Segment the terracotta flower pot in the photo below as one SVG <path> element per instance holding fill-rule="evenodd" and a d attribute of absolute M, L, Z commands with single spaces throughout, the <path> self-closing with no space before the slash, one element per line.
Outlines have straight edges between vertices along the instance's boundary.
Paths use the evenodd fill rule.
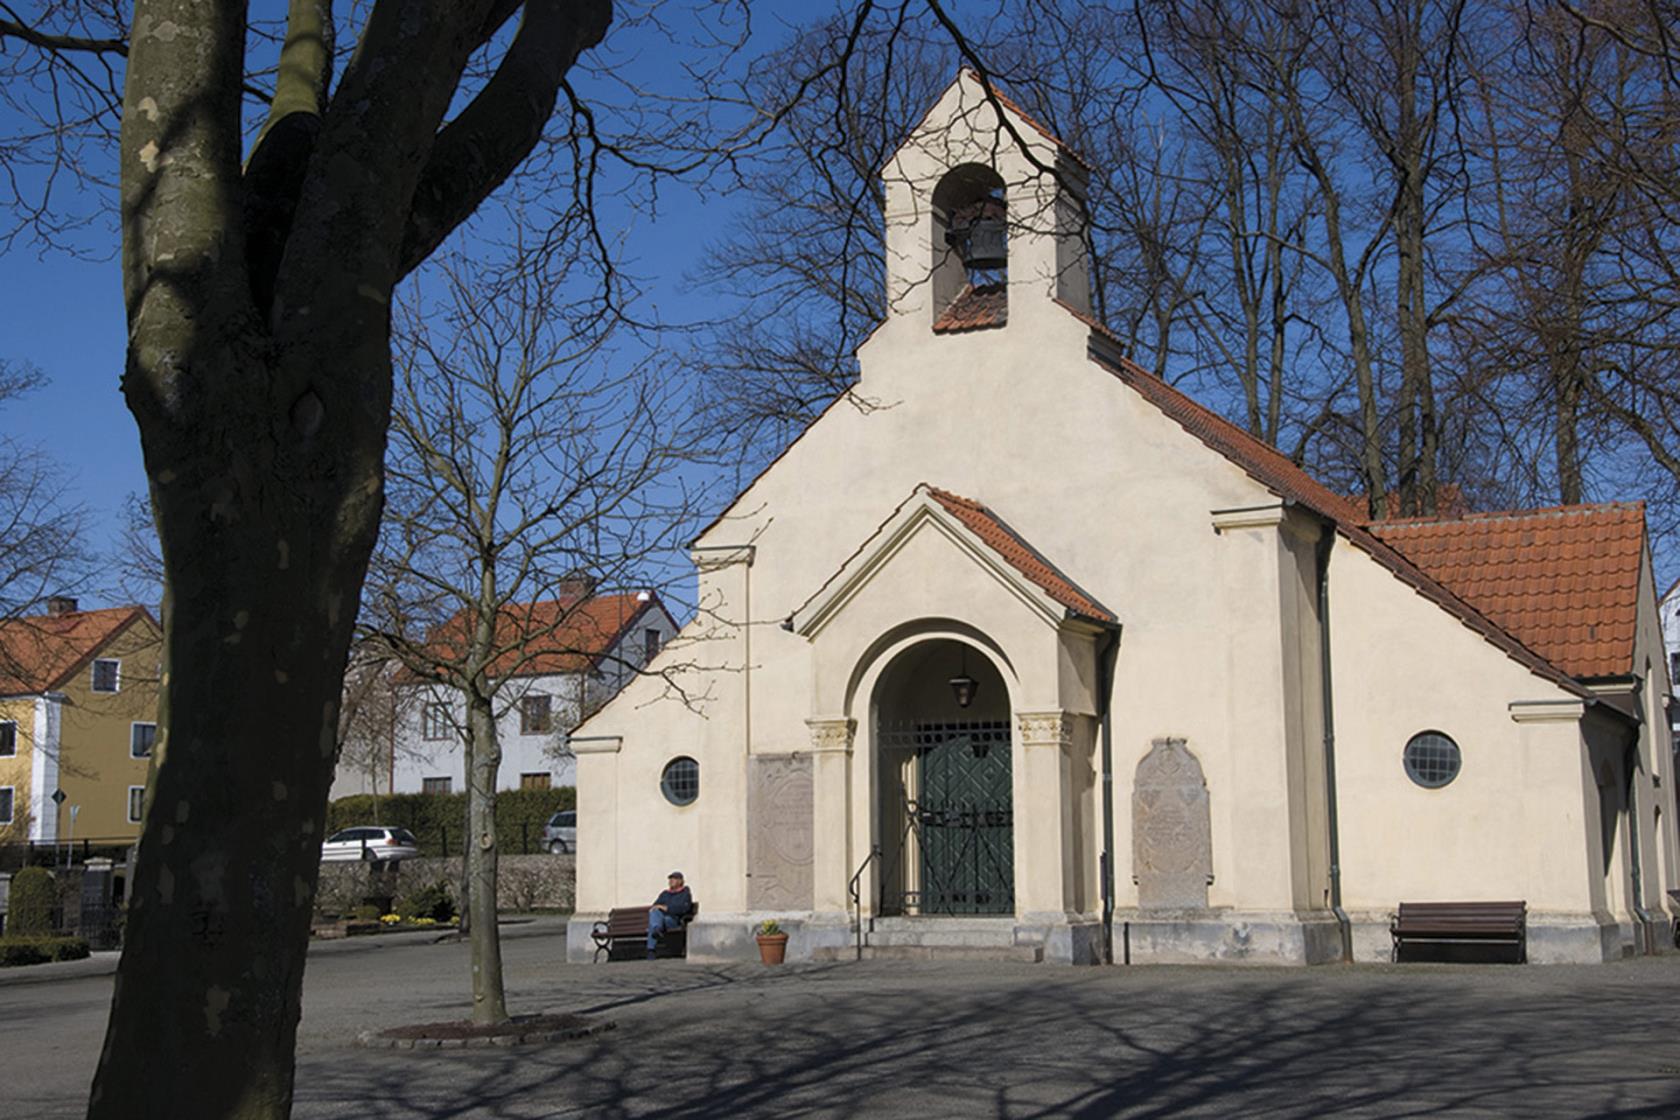
<path fill-rule="evenodd" d="M 757 935 L 757 943 L 760 950 L 762 963 L 767 965 L 783 963 L 785 956 L 788 939 L 788 934 L 783 933 L 768 935 Z"/>

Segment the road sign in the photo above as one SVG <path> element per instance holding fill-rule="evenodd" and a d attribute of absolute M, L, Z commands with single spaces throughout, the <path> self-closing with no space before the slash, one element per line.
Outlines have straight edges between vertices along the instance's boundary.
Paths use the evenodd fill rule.
<path fill-rule="evenodd" d="M 55 805 L 62 805 L 68 796 L 60 789 L 56 789 L 51 795 L 51 799 Z"/>

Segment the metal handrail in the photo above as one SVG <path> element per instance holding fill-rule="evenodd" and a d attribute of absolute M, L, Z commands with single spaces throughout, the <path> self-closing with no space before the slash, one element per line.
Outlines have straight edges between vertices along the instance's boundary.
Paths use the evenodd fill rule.
<path fill-rule="evenodd" d="M 860 865 L 850 880 L 848 891 L 853 909 L 853 923 L 856 948 L 856 960 L 862 961 L 863 938 L 861 904 L 861 877 L 872 862 L 878 861 L 881 854 L 879 845 L 872 845 L 870 853 Z M 873 911 L 870 920 L 870 928 L 873 933 L 874 917 Z"/>

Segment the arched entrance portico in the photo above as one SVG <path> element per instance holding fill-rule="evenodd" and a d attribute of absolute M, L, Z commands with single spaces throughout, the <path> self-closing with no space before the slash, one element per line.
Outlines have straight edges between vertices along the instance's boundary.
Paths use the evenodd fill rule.
<path fill-rule="evenodd" d="M 984 652 L 953 638 L 929 638 L 898 652 L 879 677 L 871 701 L 871 745 L 876 754 L 875 835 L 881 854 L 878 912 L 885 916 L 1006 915 L 1015 913 L 1012 713 L 1006 682 Z"/>

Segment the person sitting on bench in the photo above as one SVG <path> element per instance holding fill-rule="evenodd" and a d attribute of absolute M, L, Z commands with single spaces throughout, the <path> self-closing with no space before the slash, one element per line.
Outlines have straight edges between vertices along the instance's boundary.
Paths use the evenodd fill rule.
<path fill-rule="evenodd" d="M 668 877 L 668 888 L 660 893 L 648 913 L 647 960 L 655 959 L 656 944 L 666 931 L 683 928 L 684 919 L 693 911 L 692 895 L 685 884 L 683 874 L 679 871 L 672 871 Z"/>

